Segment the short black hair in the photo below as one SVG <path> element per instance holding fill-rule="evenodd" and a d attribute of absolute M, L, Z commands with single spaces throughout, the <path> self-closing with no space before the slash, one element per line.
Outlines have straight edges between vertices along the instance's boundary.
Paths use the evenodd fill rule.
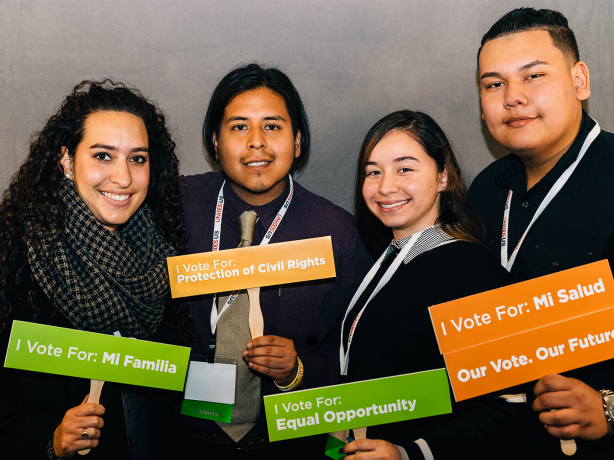
<path fill-rule="evenodd" d="M 310 142 L 309 121 L 303 103 L 297 90 L 287 75 L 277 68 L 269 67 L 256 63 L 251 63 L 234 69 L 221 79 L 211 97 L 202 129 L 203 142 L 212 160 L 216 162 L 216 155 L 212 134 L 219 135 L 226 107 L 235 97 L 247 91 L 260 88 L 266 88 L 276 93 L 283 99 L 290 117 L 294 138 L 300 130 L 301 136 L 300 142 L 301 152 L 299 158 L 295 159 L 292 167 L 292 171 L 299 171 L 306 163 L 309 154 Z"/>
<path fill-rule="evenodd" d="M 538 30 L 547 30 L 553 42 L 554 46 L 562 52 L 564 56 L 569 57 L 573 60 L 574 64 L 580 60 L 578 47 L 574 32 L 570 29 L 567 18 L 561 13 L 555 10 L 527 8 L 526 7 L 512 10 L 499 19 L 482 38 L 480 47 L 478 51 L 478 66 L 479 64 L 479 58 L 482 48 L 487 42 L 503 36 L 525 31 Z"/>

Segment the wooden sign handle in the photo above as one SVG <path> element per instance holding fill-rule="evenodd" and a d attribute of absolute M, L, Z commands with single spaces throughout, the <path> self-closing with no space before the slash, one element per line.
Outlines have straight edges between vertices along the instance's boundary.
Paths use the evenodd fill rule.
<path fill-rule="evenodd" d="M 349 435 L 349 429 L 345 430 L 342 430 L 328 433 L 330 434 L 329 435 L 334 437 L 342 441 L 347 444 L 347 438 Z"/>
<path fill-rule="evenodd" d="M 568 456 L 572 456 L 576 453 L 577 449 L 577 446 L 574 439 L 566 440 L 561 439 L 560 441 L 561 447 L 563 453 Z"/>
<path fill-rule="evenodd" d="M 91 380 L 89 397 L 87 403 L 93 403 L 98 404 L 100 399 L 101 392 L 104 382 L 100 380 Z M 86 449 L 80 450 L 77 452 L 81 455 L 87 455 L 91 449 Z"/>
<path fill-rule="evenodd" d="M 263 330 L 264 326 L 263 321 L 263 317 L 259 301 L 260 287 L 255 288 L 250 288 L 246 290 L 248 294 L 250 303 L 249 316 L 249 325 L 252 338 L 255 338 L 263 336 Z"/>
<path fill-rule="evenodd" d="M 366 439 L 367 433 L 367 427 L 364 427 L 360 428 L 355 428 L 352 430 L 354 435 L 354 440 Z M 357 455 L 359 453 L 367 452 L 365 451 L 356 451 Z"/>

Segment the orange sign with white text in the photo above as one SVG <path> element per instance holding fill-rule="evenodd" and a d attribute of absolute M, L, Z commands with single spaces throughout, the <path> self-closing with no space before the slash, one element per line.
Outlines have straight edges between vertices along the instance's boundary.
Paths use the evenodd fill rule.
<path fill-rule="evenodd" d="M 541 378 L 544 375 L 563 372 L 609 359 L 614 358 L 614 307 L 596 312 L 472 347 L 451 352 L 444 355 L 449 375 L 453 385 L 454 394 L 457 401 L 463 400 Z"/>
<path fill-rule="evenodd" d="M 431 307 L 429 310 L 440 349 L 445 359 L 456 400 L 459 401 L 541 378 L 543 375 L 562 372 L 609 359 L 614 358 L 614 282 L 607 260 L 594 263 Z"/>
<path fill-rule="evenodd" d="M 331 236 L 323 237 L 211 252 L 172 257 L 167 259 L 172 297 L 176 298 L 250 288 L 285 284 L 319 279 L 332 278 L 336 276 Z"/>

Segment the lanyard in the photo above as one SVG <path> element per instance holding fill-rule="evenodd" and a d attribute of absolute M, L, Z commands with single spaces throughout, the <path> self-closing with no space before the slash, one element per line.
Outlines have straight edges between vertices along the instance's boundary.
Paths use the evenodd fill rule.
<path fill-rule="evenodd" d="M 595 121 L 596 124 L 586 138 L 576 159 L 564 172 L 555 183 L 541 203 L 533 217 L 521 237 L 508 262 L 508 250 L 507 246 L 509 235 L 510 209 L 513 192 L 510 188 L 504 210 L 501 245 L 501 264 L 510 272 L 516 259 L 519 249 L 531 227 L 558 193 L 563 187 L 578 165 L 594 140 L 599 134 L 601 130 L 599 124 Z"/>
<path fill-rule="evenodd" d="M 260 245 L 265 245 L 269 243 L 273 236 L 281 221 L 285 215 L 293 197 L 293 180 L 289 174 L 290 188 L 289 194 L 262 240 Z M 218 194 L 214 225 L 212 251 L 218 251 L 221 237 L 221 226 L 224 204 L 224 196 L 223 192 L 225 180 Z M 240 289 L 232 292 L 219 314 L 217 312 L 217 298 L 214 298 L 212 307 L 210 320 L 211 324 L 212 339 L 216 331 L 216 327 L 219 319 L 239 294 Z"/>
<path fill-rule="evenodd" d="M 365 304 L 358 314 L 351 327 L 348 339 L 347 349 L 344 354 L 343 343 L 343 330 L 345 321 L 348 315 L 362 294 L 376 274 L 385 258 L 388 250 L 383 253 L 365 277 L 353 297 L 346 311 L 342 325 L 341 332 L 340 359 L 341 375 L 347 375 L 347 371 L 349 362 L 349 354 L 354 331 L 359 320 L 370 301 L 392 277 L 418 239 L 426 229 L 414 234 L 400 252 L 398 253 L 396 258 L 384 274 Z"/>

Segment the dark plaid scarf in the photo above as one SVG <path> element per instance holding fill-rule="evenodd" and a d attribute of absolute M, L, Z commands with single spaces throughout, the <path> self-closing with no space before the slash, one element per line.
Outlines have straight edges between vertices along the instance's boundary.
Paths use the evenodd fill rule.
<path fill-rule="evenodd" d="M 33 275 L 45 294 L 57 304 L 60 310 L 77 329 L 108 334 L 119 330 L 122 335 L 140 338 L 150 338 L 155 332 L 161 320 L 169 291 L 169 283 L 166 258 L 177 254 L 156 230 L 152 211 L 144 203 L 125 226 L 113 233 L 103 227 L 77 193 L 72 182 L 65 179 L 59 196 L 68 208 L 64 232 L 53 247 L 54 235 L 45 235 L 40 252 L 29 242 L 27 253 Z"/>

